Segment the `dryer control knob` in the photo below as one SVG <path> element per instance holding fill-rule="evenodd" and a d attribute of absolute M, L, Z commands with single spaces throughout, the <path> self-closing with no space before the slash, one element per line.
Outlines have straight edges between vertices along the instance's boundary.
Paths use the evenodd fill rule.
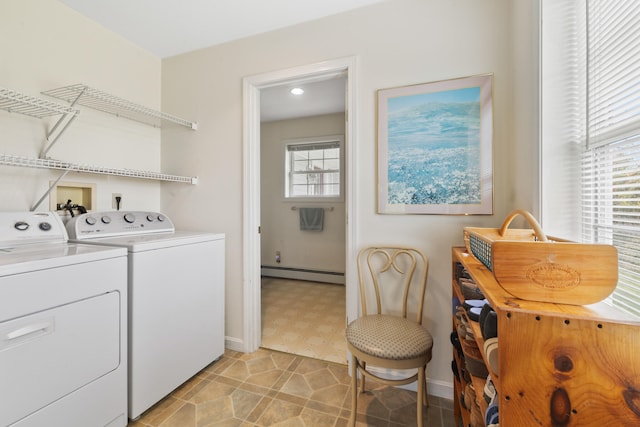
<path fill-rule="evenodd" d="M 110 224 L 111 220 L 112 219 L 108 216 L 101 216 L 103 217 L 101 219 L 102 223 L 106 224 Z"/>
<path fill-rule="evenodd" d="M 15 228 L 20 231 L 24 231 L 28 229 L 29 228 L 29 224 L 28 223 L 23 221 L 18 221 L 20 222 L 16 222 L 14 225 Z"/>
<path fill-rule="evenodd" d="M 96 224 L 96 220 L 95 218 L 91 216 L 87 216 L 85 219 L 86 224 L 90 225 L 94 225 Z"/>
<path fill-rule="evenodd" d="M 39 229 L 43 231 L 50 231 L 52 228 L 51 224 L 47 222 L 43 222 L 39 224 Z"/>
<path fill-rule="evenodd" d="M 166 219 L 165 218 L 163 215 L 159 214 L 157 218 L 158 220 L 158 221 L 162 222 Z"/>
<path fill-rule="evenodd" d="M 135 221 L 135 215 L 131 213 L 128 213 L 124 215 L 124 220 L 128 223 L 134 223 Z"/>
<path fill-rule="evenodd" d="M 154 220 L 154 219 L 153 215 L 149 214 L 150 215 L 146 215 L 148 216 L 146 217 L 149 222 L 153 222 Z"/>

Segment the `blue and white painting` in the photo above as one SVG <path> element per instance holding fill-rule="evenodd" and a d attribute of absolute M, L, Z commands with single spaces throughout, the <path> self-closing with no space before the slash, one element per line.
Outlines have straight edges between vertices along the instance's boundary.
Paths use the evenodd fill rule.
<path fill-rule="evenodd" d="M 387 98 L 387 186 L 387 205 L 434 205 L 479 204 L 482 198 L 481 177 L 481 86 Z"/>

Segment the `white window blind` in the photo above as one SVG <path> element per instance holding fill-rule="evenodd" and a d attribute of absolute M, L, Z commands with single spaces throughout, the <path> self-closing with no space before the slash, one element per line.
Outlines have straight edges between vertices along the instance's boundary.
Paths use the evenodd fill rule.
<path fill-rule="evenodd" d="M 612 244 L 617 247 L 619 255 L 619 283 L 611 298 L 614 305 L 640 316 L 640 3 L 636 0 L 587 0 L 586 19 L 587 27 L 587 73 L 586 98 L 587 133 L 582 160 L 582 232 L 584 241 Z"/>

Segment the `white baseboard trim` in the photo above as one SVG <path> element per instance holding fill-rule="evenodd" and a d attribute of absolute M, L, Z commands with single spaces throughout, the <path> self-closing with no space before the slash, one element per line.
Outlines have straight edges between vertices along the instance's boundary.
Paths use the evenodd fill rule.
<path fill-rule="evenodd" d="M 272 277 L 299 280 L 311 281 L 338 284 L 345 284 L 344 274 L 340 273 L 326 272 L 314 270 L 310 270 L 291 268 L 271 267 L 265 266 L 261 268 L 261 275 L 265 277 Z"/>
<path fill-rule="evenodd" d="M 453 383 L 446 382 L 439 380 L 434 380 L 427 378 L 427 386 L 428 394 L 434 396 L 446 399 L 452 400 L 454 394 Z M 404 373 L 404 372 L 397 370 L 391 370 L 372 367 L 369 370 L 378 375 L 384 378 L 393 379 L 399 379 L 404 378 L 409 375 L 411 375 L 411 372 Z M 413 383 L 397 386 L 401 388 L 412 391 L 417 392 L 417 382 L 413 382 Z"/>
<path fill-rule="evenodd" d="M 244 346 L 244 341 L 238 338 L 230 337 L 226 336 L 225 339 L 225 348 L 231 350 L 244 353 L 245 351 L 246 353 Z"/>
<path fill-rule="evenodd" d="M 453 400 L 454 394 L 453 383 L 446 382 L 438 380 L 433 380 L 427 379 L 427 383 L 428 393 L 431 395 L 450 400 Z"/>

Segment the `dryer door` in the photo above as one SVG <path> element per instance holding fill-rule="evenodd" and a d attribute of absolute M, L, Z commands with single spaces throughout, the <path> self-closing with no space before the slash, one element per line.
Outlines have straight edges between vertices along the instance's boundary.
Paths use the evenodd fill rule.
<path fill-rule="evenodd" d="M 120 363 L 120 323 L 121 297 L 118 291 L 104 294 L 63 305 L 9 321 L 0 323 L 0 400 L 2 408 L 0 412 L 0 426 L 9 425 L 86 385 L 118 367 Z"/>

